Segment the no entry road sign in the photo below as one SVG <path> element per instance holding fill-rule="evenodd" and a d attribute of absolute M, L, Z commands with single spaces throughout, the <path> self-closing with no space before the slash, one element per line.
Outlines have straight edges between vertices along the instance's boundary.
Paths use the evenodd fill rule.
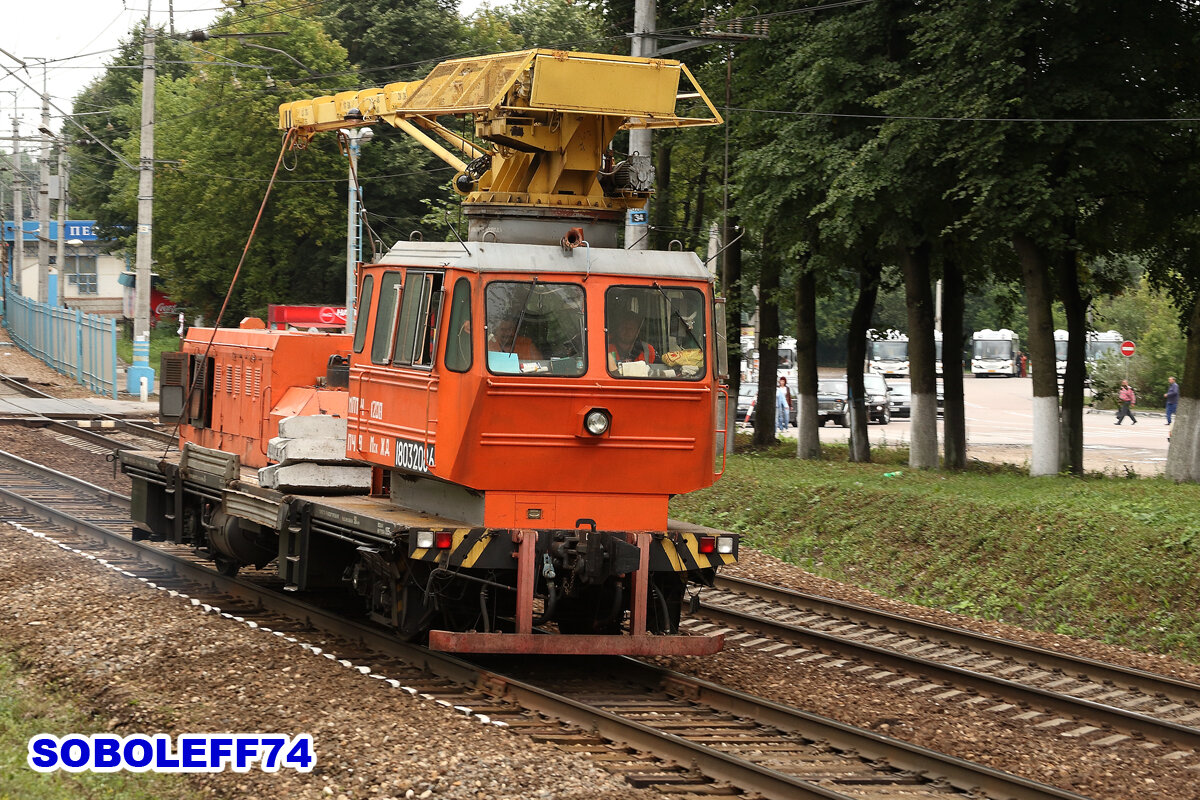
<path fill-rule="evenodd" d="M 1120 348 L 1121 354 L 1126 357 L 1131 357 L 1135 351 L 1135 345 L 1133 341 L 1126 340 L 1121 343 Z"/>

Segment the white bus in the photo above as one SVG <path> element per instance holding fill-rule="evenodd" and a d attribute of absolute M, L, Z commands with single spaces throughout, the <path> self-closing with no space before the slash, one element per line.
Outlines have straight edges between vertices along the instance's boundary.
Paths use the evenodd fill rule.
<path fill-rule="evenodd" d="M 1124 338 L 1120 333 L 1114 330 L 1107 331 L 1089 331 L 1087 335 L 1087 341 L 1085 353 L 1086 367 L 1089 373 L 1096 363 L 1106 354 L 1117 351 Z M 1065 375 L 1067 363 L 1067 347 L 1069 339 L 1068 331 L 1059 329 L 1054 332 L 1056 363 L 1057 374 L 1061 378 Z"/>
<path fill-rule="evenodd" d="M 868 330 L 867 365 L 868 372 L 891 377 L 908 377 L 910 373 L 908 350 L 908 337 L 899 331 L 890 329 L 879 334 L 872 330 Z"/>
<path fill-rule="evenodd" d="M 1054 336 L 1056 367 L 1057 376 L 1061 379 L 1065 376 L 1067 366 L 1068 352 L 1069 332 L 1065 330 L 1059 329 L 1054 331 Z"/>
<path fill-rule="evenodd" d="M 973 351 L 971 363 L 972 373 L 977 377 L 989 375 L 1001 375 L 1015 378 L 1019 373 L 1018 353 L 1020 348 L 1019 338 L 1013 331 L 1006 329 L 994 330 L 987 329 L 973 332 Z"/>

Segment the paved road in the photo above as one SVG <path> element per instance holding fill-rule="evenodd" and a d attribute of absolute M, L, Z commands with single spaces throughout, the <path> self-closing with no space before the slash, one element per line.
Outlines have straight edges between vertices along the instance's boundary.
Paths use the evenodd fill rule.
<path fill-rule="evenodd" d="M 964 382 L 965 407 L 969 458 L 1022 464 L 1028 460 L 1032 441 L 1032 381 L 1028 378 L 979 378 L 965 377 Z M 1127 420 L 1120 426 L 1114 425 L 1114 411 L 1084 413 L 1085 467 L 1090 470 L 1107 471 L 1123 475 L 1126 466 L 1141 475 L 1160 474 L 1166 462 L 1168 429 L 1162 412 L 1138 413 L 1138 424 L 1134 425 Z M 872 424 L 868 431 L 872 443 L 908 442 L 910 425 L 907 419 L 895 418 L 886 426 Z M 838 442 L 847 440 L 848 431 L 829 423 L 821 431 L 822 442 Z M 938 429 L 940 438 L 942 425 L 939 417 Z M 794 427 L 788 435 L 795 437 Z"/>

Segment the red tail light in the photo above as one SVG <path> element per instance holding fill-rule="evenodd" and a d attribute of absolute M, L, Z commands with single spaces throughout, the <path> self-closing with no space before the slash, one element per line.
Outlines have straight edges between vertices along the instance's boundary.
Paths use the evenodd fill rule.
<path fill-rule="evenodd" d="M 435 533 L 435 540 L 434 545 L 436 549 L 448 549 L 451 547 L 453 540 L 453 533 L 446 531 L 439 531 Z"/>
<path fill-rule="evenodd" d="M 709 536 L 703 536 L 699 538 L 698 547 L 699 553 L 704 554 L 710 554 L 715 552 L 716 548 L 716 538 Z"/>

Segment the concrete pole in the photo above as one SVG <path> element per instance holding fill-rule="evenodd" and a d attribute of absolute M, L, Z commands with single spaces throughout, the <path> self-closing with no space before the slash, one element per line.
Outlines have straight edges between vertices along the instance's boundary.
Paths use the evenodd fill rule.
<path fill-rule="evenodd" d="M 48 135 L 42 134 L 39 161 L 38 226 L 38 283 L 37 300 L 41 303 L 48 303 L 50 245 L 49 236 L 50 207 L 49 192 L 50 166 L 50 143 Z M 49 131 L 50 120 L 49 113 L 49 95 L 43 91 L 42 100 L 42 127 Z"/>
<path fill-rule="evenodd" d="M 13 143 L 13 207 L 14 229 L 13 274 L 10 279 L 16 281 L 21 281 L 24 267 L 23 200 L 24 183 L 20 169 L 21 165 L 20 142 L 17 116 L 14 108 L 12 143 Z"/>
<path fill-rule="evenodd" d="M 358 196 L 357 165 L 359 153 L 359 129 L 352 128 L 347 130 L 349 170 L 348 184 L 346 270 L 345 281 L 346 331 L 353 332 L 355 298 L 356 294 L 356 267 L 358 259 L 358 235 L 357 231 L 358 211 Z"/>
<path fill-rule="evenodd" d="M 57 304 L 60 308 L 65 306 L 66 265 L 65 259 L 66 219 L 68 179 L 66 165 L 65 142 L 60 142 L 58 153 L 58 182 L 59 194 L 57 208 L 56 262 L 58 275 L 57 286 Z"/>
<path fill-rule="evenodd" d="M 152 260 L 152 245 L 155 97 L 155 35 L 150 20 L 150 3 L 148 2 L 144 41 L 142 103 L 139 175 L 138 210 L 136 245 L 136 286 L 133 335 L 149 337 Z"/>
<path fill-rule="evenodd" d="M 657 52 L 656 40 L 643 34 L 656 32 L 656 0 L 635 0 L 634 31 L 631 52 L 632 56 L 653 57 Z M 652 164 L 652 138 L 651 131 L 647 129 L 635 129 L 629 131 L 629 148 L 631 164 L 638 170 L 638 160 L 644 160 L 647 165 Z M 644 210 L 646 224 L 631 224 L 628 214 L 625 227 L 625 249 L 644 250 L 649 248 L 649 221 L 650 201 L 648 201 Z"/>

